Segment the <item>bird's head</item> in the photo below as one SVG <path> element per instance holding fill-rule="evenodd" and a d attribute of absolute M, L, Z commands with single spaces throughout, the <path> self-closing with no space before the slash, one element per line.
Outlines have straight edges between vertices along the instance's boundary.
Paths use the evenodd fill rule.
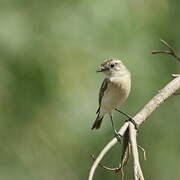
<path fill-rule="evenodd" d="M 111 76 L 122 75 L 126 73 L 127 73 L 128 70 L 127 69 L 124 65 L 121 60 L 112 58 L 110 59 L 105 60 L 103 63 L 102 63 L 97 71 L 98 72 L 104 72 L 107 76 Z"/>

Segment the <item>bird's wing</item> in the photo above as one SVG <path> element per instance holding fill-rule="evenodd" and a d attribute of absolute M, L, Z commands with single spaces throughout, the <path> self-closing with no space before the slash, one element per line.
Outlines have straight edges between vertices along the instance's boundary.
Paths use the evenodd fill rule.
<path fill-rule="evenodd" d="M 96 113 L 97 114 L 100 110 L 102 99 L 104 95 L 104 93 L 106 90 L 108 86 L 108 84 L 110 80 L 107 78 L 105 78 L 101 86 L 99 93 L 99 107 Z"/>

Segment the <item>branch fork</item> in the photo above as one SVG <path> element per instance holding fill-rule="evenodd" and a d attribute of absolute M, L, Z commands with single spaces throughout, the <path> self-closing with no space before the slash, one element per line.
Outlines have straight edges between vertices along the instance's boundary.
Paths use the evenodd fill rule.
<path fill-rule="evenodd" d="M 144 153 L 145 157 L 145 153 L 144 149 L 137 144 L 137 131 L 133 123 L 129 121 L 130 122 L 125 122 L 121 127 L 118 132 L 123 138 L 122 155 L 120 163 L 118 167 L 114 168 L 110 168 L 100 163 L 103 158 L 110 149 L 118 142 L 116 138 L 114 138 L 106 145 L 105 146 L 99 154 L 95 160 L 95 156 L 90 156 L 93 158 L 94 162 L 90 170 L 88 180 L 93 180 L 94 175 L 96 169 L 98 165 L 105 169 L 109 171 L 116 172 L 121 172 L 121 179 L 125 179 L 124 178 L 123 168 L 127 165 L 129 154 L 130 151 L 132 153 L 133 161 L 133 179 L 136 180 L 144 180 L 144 178 L 139 159 L 138 146 Z M 180 90 L 180 74 L 173 74 L 174 79 L 170 82 L 162 89 L 134 116 L 133 119 L 138 126 L 139 127 L 142 123 L 146 121 L 151 114 L 163 103 L 171 96 L 174 95 L 179 95 L 180 93 L 175 91 Z M 180 62 L 180 58 L 178 57 L 176 53 L 170 45 L 165 41 L 161 39 L 161 43 L 162 43 L 170 50 L 160 50 L 152 51 L 153 54 L 163 53 L 172 55 L 178 62 Z"/>

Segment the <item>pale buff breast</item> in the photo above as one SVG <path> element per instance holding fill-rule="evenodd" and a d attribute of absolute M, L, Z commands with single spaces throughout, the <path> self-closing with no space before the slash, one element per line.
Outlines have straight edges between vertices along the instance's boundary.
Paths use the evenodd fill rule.
<path fill-rule="evenodd" d="M 124 77 L 114 77 L 110 78 L 110 82 L 106 90 L 102 99 L 101 107 L 104 112 L 108 113 L 112 111 L 114 109 L 122 104 L 127 98 L 130 92 L 131 85 L 131 81 L 130 76 L 126 76 Z"/>

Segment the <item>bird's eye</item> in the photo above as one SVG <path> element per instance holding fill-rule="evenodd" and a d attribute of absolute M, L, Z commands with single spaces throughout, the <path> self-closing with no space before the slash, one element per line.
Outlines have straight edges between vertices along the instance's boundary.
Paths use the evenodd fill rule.
<path fill-rule="evenodd" d="M 109 65 L 111 66 L 112 69 L 114 66 L 114 64 Z"/>

